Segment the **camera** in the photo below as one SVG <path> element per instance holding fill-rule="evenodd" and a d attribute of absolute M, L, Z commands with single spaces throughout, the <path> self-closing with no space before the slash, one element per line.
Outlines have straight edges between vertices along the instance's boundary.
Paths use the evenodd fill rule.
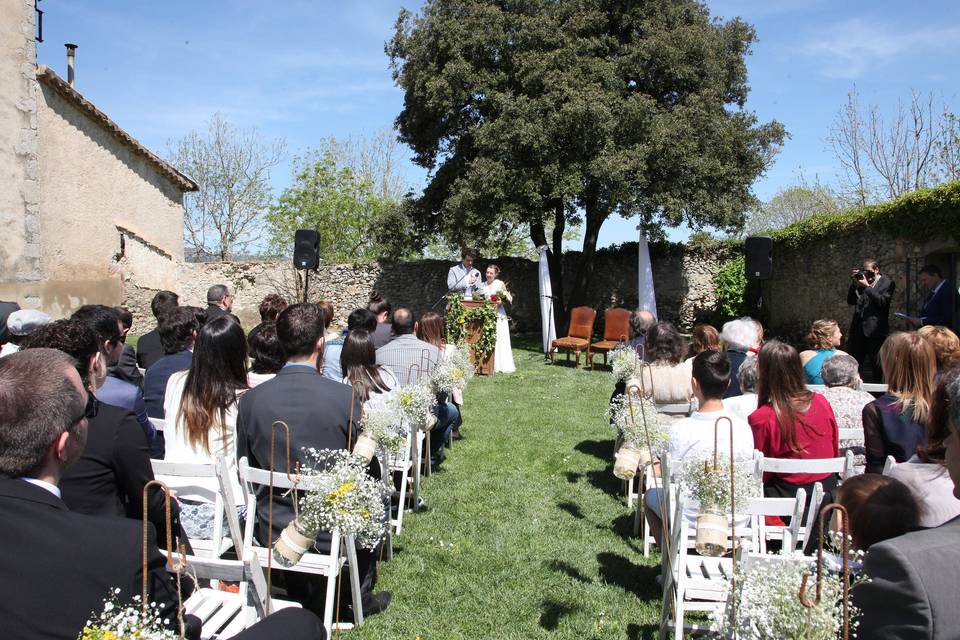
<path fill-rule="evenodd" d="M 868 284 L 873 284 L 876 277 L 876 273 L 872 270 L 860 268 L 858 267 L 853 270 L 853 280 L 859 280 L 862 276 Z"/>

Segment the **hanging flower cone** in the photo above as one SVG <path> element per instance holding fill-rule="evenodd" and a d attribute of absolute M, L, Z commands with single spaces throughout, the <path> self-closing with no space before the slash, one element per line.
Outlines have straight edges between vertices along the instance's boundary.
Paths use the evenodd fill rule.
<path fill-rule="evenodd" d="M 696 521 L 696 534 L 695 545 L 696 551 L 702 555 L 714 557 L 722 556 L 727 551 L 729 527 L 727 517 L 718 507 L 713 505 L 701 510 Z"/>
<path fill-rule="evenodd" d="M 361 433 L 356 442 L 352 452 L 354 456 L 360 457 L 369 462 L 375 454 L 377 446 L 377 442 L 371 437 L 365 433 Z"/>
<path fill-rule="evenodd" d="M 318 530 L 311 531 L 303 527 L 299 519 L 295 519 L 289 523 L 273 546 L 273 559 L 283 567 L 292 567 L 298 563 L 303 556 L 313 547 Z"/>
<path fill-rule="evenodd" d="M 649 453 L 627 442 L 625 442 L 615 455 L 616 461 L 614 468 L 614 475 L 618 478 L 628 480 L 633 478 L 636 474 L 639 467 L 650 462 L 650 458 Z"/>

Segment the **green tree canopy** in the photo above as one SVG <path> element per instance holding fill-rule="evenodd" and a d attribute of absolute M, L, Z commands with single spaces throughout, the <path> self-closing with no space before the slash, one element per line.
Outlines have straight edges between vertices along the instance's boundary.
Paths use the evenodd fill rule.
<path fill-rule="evenodd" d="M 440 233 L 453 242 L 482 244 L 517 220 L 527 224 L 534 244 L 547 244 L 546 222 L 552 219 L 554 291 L 563 291 L 559 257 L 566 224 L 583 222 L 583 259 L 573 287 L 573 302 L 588 288 L 600 228 L 610 216 L 637 217 L 650 228 L 688 224 L 696 229 L 708 226 L 731 230 L 742 227 L 745 211 L 756 202 L 750 189 L 784 138 L 780 123 L 759 124 L 755 115 L 744 108 L 748 92 L 745 58 L 756 35 L 742 20 L 712 21 L 705 6 L 693 0 L 517 0 L 428 0 L 419 16 L 402 11 L 387 49 L 396 82 L 405 92 L 404 107 L 396 122 L 402 140 L 413 149 L 415 162 L 430 170 L 429 184 L 416 203 L 414 221 L 421 233 Z"/>

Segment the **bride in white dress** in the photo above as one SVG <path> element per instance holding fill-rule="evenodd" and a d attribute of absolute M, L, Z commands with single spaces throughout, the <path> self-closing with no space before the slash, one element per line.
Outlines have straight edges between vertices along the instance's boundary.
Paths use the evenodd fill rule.
<path fill-rule="evenodd" d="M 502 302 L 498 302 L 496 310 L 497 314 L 496 341 L 494 356 L 494 371 L 501 373 L 513 373 L 516 369 L 512 354 L 509 329 L 509 321 Z M 486 280 L 483 286 L 483 292 L 486 297 L 496 294 L 512 303 L 512 296 L 502 281 L 498 279 L 500 271 L 498 266 L 492 264 L 487 267 L 485 274 Z"/>

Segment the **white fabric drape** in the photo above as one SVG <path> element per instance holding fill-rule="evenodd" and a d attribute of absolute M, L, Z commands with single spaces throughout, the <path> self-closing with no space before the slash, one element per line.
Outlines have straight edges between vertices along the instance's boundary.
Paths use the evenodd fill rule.
<path fill-rule="evenodd" d="M 639 237 L 638 291 L 639 310 L 645 310 L 651 312 L 654 317 L 658 317 L 654 288 L 652 268 L 646 236 L 641 226 Z"/>
<path fill-rule="evenodd" d="M 556 335 L 554 316 L 554 304 L 547 253 L 548 247 L 544 245 L 537 248 L 539 253 L 539 288 L 542 325 L 543 349 L 545 353 L 549 352 L 550 346 Z"/>

